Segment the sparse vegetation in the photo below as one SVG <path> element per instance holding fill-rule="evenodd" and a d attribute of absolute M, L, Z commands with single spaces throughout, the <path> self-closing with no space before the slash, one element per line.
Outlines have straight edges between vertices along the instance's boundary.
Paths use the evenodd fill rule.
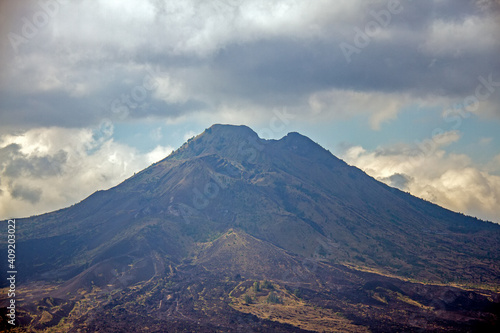
<path fill-rule="evenodd" d="M 246 294 L 245 294 L 243 299 L 246 305 L 247 304 L 251 304 L 253 301 L 252 297 L 250 295 Z"/>
<path fill-rule="evenodd" d="M 29 332 L 151 331 L 192 332 L 235 331 L 236 326 L 243 331 L 252 331 L 258 323 L 261 332 L 287 332 L 299 329 L 318 332 L 421 331 L 427 327 L 437 332 L 474 331 L 475 326 L 498 322 L 499 227 L 466 218 L 386 187 L 337 160 L 307 140 L 296 137 L 297 147 L 286 140 L 269 143 L 253 163 L 234 158 L 234 148 L 217 154 L 216 148 L 225 149 L 219 142 L 206 142 L 202 135 L 170 157 L 110 191 L 99 191 L 71 208 L 19 221 L 19 236 L 27 253 L 23 256 L 23 278 L 27 281 L 16 294 L 20 301 L 19 316 Z M 204 192 L 205 183 L 219 174 L 230 181 L 209 199 Z M 188 209 L 175 203 L 191 199 L 192 189 L 201 189 L 200 203 L 208 202 L 206 209 Z M 226 172 L 232 163 L 238 166 L 237 178 Z M 40 276 L 47 276 L 46 285 L 36 284 Z M 49 281 L 49 276 L 68 277 L 60 281 Z M 286 161 L 271 157 L 284 156 Z"/>
<path fill-rule="evenodd" d="M 271 290 L 275 288 L 274 287 L 272 283 L 267 280 L 264 280 L 263 285 L 262 283 L 262 287 L 263 289 L 267 289 Z"/>
<path fill-rule="evenodd" d="M 318 249 L 317 247 L 317 253 L 320 255 L 318 256 L 325 257 L 327 254 L 327 252 L 323 246 L 324 245 L 319 245 Z"/>
<path fill-rule="evenodd" d="M 266 300 L 268 303 L 275 304 L 280 304 L 282 303 L 279 297 L 272 291 L 271 291 L 268 296 Z"/>

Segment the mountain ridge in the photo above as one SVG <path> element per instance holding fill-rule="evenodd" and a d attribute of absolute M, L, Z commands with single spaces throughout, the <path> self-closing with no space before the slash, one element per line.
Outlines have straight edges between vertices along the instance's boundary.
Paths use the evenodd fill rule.
<path fill-rule="evenodd" d="M 262 231 L 270 228 L 262 223 L 253 226 L 247 221 L 255 218 L 256 212 L 243 201 L 260 202 L 263 208 L 262 220 L 277 220 L 294 225 L 293 230 L 305 234 L 317 231 L 324 240 L 331 239 L 337 242 L 334 232 L 347 239 L 344 246 L 360 243 L 352 238 L 368 237 L 362 232 L 358 236 L 355 231 L 368 227 L 389 227 L 394 230 L 380 231 L 389 234 L 399 229 L 409 233 L 405 243 L 410 242 L 412 237 L 421 236 L 424 232 L 430 238 L 442 234 L 490 230 L 500 230 L 499 226 L 468 218 L 421 200 L 377 181 L 360 170 L 348 165 L 308 138 L 296 133 L 291 133 L 279 140 L 266 140 L 250 141 L 258 138 L 257 134 L 245 126 L 214 125 L 192 139 L 170 155 L 109 190 L 96 192 L 77 205 L 33 220 L 31 227 L 34 233 L 51 225 L 56 237 L 84 227 L 105 228 L 93 242 L 109 239 L 120 230 L 133 225 L 145 215 L 161 219 L 160 215 L 171 214 L 173 219 L 179 220 L 188 228 L 201 219 L 211 220 L 216 216 L 221 222 L 211 226 L 220 232 L 231 227 L 243 227 L 258 237 L 273 238 Z M 315 250 L 311 246 L 303 252 L 282 238 L 277 245 L 302 255 L 307 255 Z M 64 215 L 65 225 L 58 226 L 58 214 Z M 234 212 L 221 213 L 228 209 L 223 208 L 228 202 Z M 394 248 L 393 241 L 385 238 L 385 245 Z M 238 196 L 227 196 L 234 186 Z M 37 220 L 47 218 L 44 222 L 37 227 Z M 373 233 L 368 238 L 373 241 L 378 236 Z M 247 220 L 240 222 L 239 216 L 246 216 Z M 280 225 L 278 233 L 287 233 Z M 18 233 L 24 234 L 22 222 Z M 244 154 L 245 160 L 233 154 Z M 397 247 L 402 249 L 407 246 L 401 243 Z M 289 234 L 297 243 L 300 239 Z M 220 199 L 226 200 L 226 204 L 221 204 Z M 431 211 L 434 215 L 424 218 Z M 343 261 L 348 257 L 343 253 Z"/>
<path fill-rule="evenodd" d="M 464 305 L 456 305 L 453 298 L 445 305 L 457 310 L 444 310 L 443 315 L 461 318 L 457 323 L 433 312 L 432 297 L 446 289 L 463 285 L 480 289 L 472 292 L 474 315 L 470 319 L 475 325 L 482 323 L 482 316 L 498 321 L 491 311 L 499 301 L 498 289 L 500 285 L 500 226 L 455 213 L 385 185 L 339 159 L 306 136 L 293 132 L 278 140 L 263 140 L 247 126 L 214 125 L 188 141 L 170 155 L 108 190 L 96 192 L 81 202 L 62 210 L 18 221 L 19 270 L 23 272 L 19 282 L 30 294 L 56 298 L 68 308 L 85 307 L 87 296 L 97 301 L 96 308 L 118 318 L 123 315 L 108 304 L 114 304 L 130 315 L 138 314 L 128 304 L 133 300 L 152 316 L 157 314 L 172 325 L 196 325 L 197 320 L 212 328 L 218 325 L 213 316 L 222 311 L 229 320 L 222 324 L 231 327 L 231 320 L 245 312 L 260 324 L 281 331 L 301 327 L 284 308 L 270 307 L 279 312 L 279 320 L 261 312 L 262 306 L 255 307 L 243 304 L 245 294 L 261 305 L 272 290 L 252 291 L 251 284 L 268 279 L 276 285 L 277 297 L 290 307 L 298 307 L 314 316 L 318 314 L 312 304 L 323 309 L 338 309 L 330 313 L 332 320 L 326 327 L 315 320 L 305 325 L 320 330 L 356 323 L 363 332 L 366 327 L 405 330 L 422 326 L 418 323 L 396 324 L 416 312 L 420 316 L 433 314 L 432 324 L 456 329 L 466 321 Z M 21 317 L 43 327 L 42 313 L 27 307 Z M 386 322 L 382 319 L 387 309 L 401 309 L 405 314 Z M 373 322 L 364 321 L 357 304 L 375 306 L 369 315 Z M 45 292 L 30 290 L 40 282 L 52 286 Z M 334 312 L 347 311 L 350 322 L 341 321 Z M 453 289 L 453 295 L 461 299 L 467 292 L 462 289 Z M 305 300 L 301 302 L 294 292 L 305 294 Z M 60 310 L 49 307 L 51 316 Z M 157 312 L 164 308 L 169 317 Z M 94 319 L 88 319 L 94 325 L 101 327 Z M 36 296 L 25 296 L 37 303 Z M 208 286 L 214 290 L 214 296 L 207 291 Z M 257 327 L 250 322 L 245 327 Z M 429 283 L 442 285 L 432 288 Z"/>

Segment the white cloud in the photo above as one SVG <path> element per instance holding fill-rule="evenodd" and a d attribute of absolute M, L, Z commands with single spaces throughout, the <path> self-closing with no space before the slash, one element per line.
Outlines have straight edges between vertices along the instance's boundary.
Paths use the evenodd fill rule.
<path fill-rule="evenodd" d="M 16 135 L 5 135 L 0 138 L 0 203 L 0 218 L 19 217 L 37 214 L 65 207 L 77 202 L 99 189 L 106 189 L 116 185 L 136 172 L 165 157 L 171 153 L 172 148 L 167 146 L 158 146 L 150 152 L 143 154 L 128 146 L 115 142 L 111 137 L 113 128 L 111 124 L 105 122 L 101 127 L 93 129 L 38 128 Z M 22 168 L 17 173 L 13 167 Z"/>
<path fill-rule="evenodd" d="M 347 163 L 357 166 L 371 176 L 392 186 L 397 186 L 402 190 L 408 191 L 412 194 L 425 199 L 452 210 L 500 223 L 500 176 L 493 172 L 493 164 L 496 168 L 496 172 L 500 170 L 499 157 L 491 162 L 489 171 L 476 164 L 466 155 L 446 153 L 441 147 L 458 140 L 460 135 L 456 132 L 448 132 L 443 134 L 432 152 L 416 157 L 415 152 L 419 148 L 403 145 L 381 148 L 374 151 L 368 151 L 358 145 L 347 149 L 341 156 Z"/>
<path fill-rule="evenodd" d="M 480 145 L 484 145 L 484 146 L 488 145 L 492 142 L 493 138 L 491 137 L 484 137 L 480 139 L 479 143 Z"/>
<path fill-rule="evenodd" d="M 212 54 L 230 43 L 250 41 L 272 36 L 284 36 L 303 37 L 316 35 L 321 31 L 317 27 L 330 21 L 333 16 L 344 20 L 349 12 L 353 13 L 358 1 L 327 1 L 323 0 L 311 2 L 306 0 L 284 1 L 265 1 L 261 0 L 239 1 L 207 1 L 188 0 L 163 2 L 153 1 L 130 1 L 126 3 L 114 1 L 98 1 L 71 3 L 62 7 L 59 13 L 50 24 L 50 34 L 71 44 L 75 35 L 91 44 L 116 46 L 121 50 L 131 51 L 146 45 L 155 50 L 175 54 L 196 54 L 203 57 Z"/>
<path fill-rule="evenodd" d="M 500 154 L 494 156 L 487 164 L 485 169 L 489 172 L 496 175 L 500 176 Z"/>
<path fill-rule="evenodd" d="M 165 101 L 169 103 L 185 103 L 189 98 L 194 96 L 188 92 L 184 84 L 181 80 L 177 80 L 168 75 L 169 74 L 165 74 L 153 77 L 157 84 L 157 86 L 154 92 L 153 96 L 158 99 Z"/>
<path fill-rule="evenodd" d="M 150 131 L 149 136 L 153 141 L 157 141 L 161 140 L 163 136 L 162 131 L 162 127 L 158 127 Z"/>
<path fill-rule="evenodd" d="M 447 56 L 459 57 L 468 54 L 479 54 L 483 52 L 499 46 L 499 41 L 495 33 L 498 29 L 498 23 L 495 17 L 489 17 L 469 16 L 459 22 L 455 21 L 447 21 L 440 19 L 434 21 L 430 27 L 425 41 L 421 46 L 422 51 L 428 55 L 440 57 Z"/>
<path fill-rule="evenodd" d="M 349 90 L 344 90 L 332 89 L 332 90 L 317 92 L 310 95 L 309 100 L 309 105 L 313 114 L 336 118 L 348 118 L 360 114 L 364 114 L 370 116 L 370 124 L 372 129 L 379 130 L 383 123 L 390 121 L 391 119 L 395 119 L 400 110 L 411 103 L 416 103 L 417 101 L 411 99 L 409 95 L 374 92 L 364 92 Z"/>
<path fill-rule="evenodd" d="M 186 132 L 183 136 L 184 141 L 186 141 L 192 138 L 198 134 L 193 131 L 190 131 Z"/>
<path fill-rule="evenodd" d="M 443 147 L 447 146 L 455 142 L 459 141 L 461 137 L 461 133 L 457 130 L 451 130 L 453 131 L 444 132 L 434 135 L 432 139 L 435 141 L 438 146 Z"/>
<path fill-rule="evenodd" d="M 150 152 L 146 154 L 148 163 L 155 163 L 165 158 L 169 155 L 171 154 L 174 149 L 172 147 L 168 146 L 158 146 Z"/>

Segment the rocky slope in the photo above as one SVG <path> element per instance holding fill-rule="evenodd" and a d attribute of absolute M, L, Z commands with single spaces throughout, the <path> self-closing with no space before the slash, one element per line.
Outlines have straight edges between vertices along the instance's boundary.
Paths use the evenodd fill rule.
<path fill-rule="evenodd" d="M 129 331 L 224 331 L 364 331 L 419 330 L 444 331 L 498 328 L 500 226 L 455 213 L 385 185 L 339 159 L 308 138 L 292 132 L 280 140 L 262 140 L 246 126 L 214 125 L 186 143 L 171 155 L 107 191 L 98 191 L 78 204 L 56 212 L 17 221 L 18 255 L 22 303 L 19 316 L 22 326 L 40 330 L 47 327 L 64 331 L 116 331 L 128 327 Z M 252 286 L 268 279 L 274 287 L 257 291 Z M 268 297 L 281 301 L 269 304 Z"/>

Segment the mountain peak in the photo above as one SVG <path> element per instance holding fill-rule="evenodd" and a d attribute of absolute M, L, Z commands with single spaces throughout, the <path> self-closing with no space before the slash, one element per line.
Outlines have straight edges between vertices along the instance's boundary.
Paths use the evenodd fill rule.
<path fill-rule="evenodd" d="M 329 164 L 333 162 L 337 165 L 343 165 L 346 163 L 340 160 L 319 144 L 315 142 L 308 137 L 301 134 L 297 132 L 291 132 L 278 141 L 278 145 L 283 148 L 294 153 L 317 163 L 321 162 Z"/>
<path fill-rule="evenodd" d="M 218 124 L 214 124 L 205 130 L 201 135 L 211 134 L 221 136 L 247 136 L 258 137 L 257 133 L 255 133 L 252 129 L 247 126 L 242 125 Z"/>
<path fill-rule="evenodd" d="M 253 130 L 246 126 L 240 125 L 214 124 L 208 128 L 202 133 L 195 137 L 190 139 L 173 154 L 172 158 L 176 159 L 183 158 L 190 158 L 203 155 L 212 154 L 218 154 L 224 157 L 238 159 L 238 156 L 241 155 L 243 147 L 250 145 L 259 145 L 262 140 Z"/>
<path fill-rule="evenodd" d="M 48 330 L 53 326 L 66 327 L 68 331 L 142 331 L 144 323 L 157 323 L 150 331 L 191 332 L 234 331 L 238 318 L 256 318 L 254 322 L 241 327 L 241 331 L 305 332 L 304 321 L 296 318 L 300 312 L 305 320 L 314 319 L 310 331 L 346 331 L 337 311 L 357 325 L 353 332 L 366 331 L 359 325 L 369 325 L 372 331 L 419 331 L 430 327 L 437 331 L 491 331 L 485 325 L 497 323 L 500 296 L 496 290 L 500 273 L 500 226 L 481 222 L 449 211 L 387 186 L 340 160 L 309 138 L 293 131 L 279 140 L 262 140 L 248 127 L 216 124 L 191 139 L 163 162 L 156 163 L 112 189 L 96 193 L 80 203 L 66 209 L 36 217 L 16 220 L 16 234 L 23 239 L 22 248 L 30 250 L 19 253 L 23 272 L 15 283 L 23 283 L 19 298 L 26 300 L 18 319 L 27 329 Z M 9 245 L 6 238 L 0 244 L 0 252 L 6 253 Z M 0 331 L 5 331 L 7 321 L 1 318 Z M 421 326 L 414 318 L 428 318 Z M 475 288 L 460 289 L 461 283 Z M 0 306 L 6 305 L 6 299 L 0 299 Z M 0 286 L 9 287 L 5 278 Z M 426 282 L 418 284 L 409 280 Z"/>
<path fill-rule="evenodd" d="M 320 146 L 319 144 L 313 141 L 313 140 L 306 136 L 297 132 L 289 132 L 287 135 L 282 138 L 282 140 L 296 142 L 303 142 L 309 144 L 315 145 L 316 146 Z"/>

